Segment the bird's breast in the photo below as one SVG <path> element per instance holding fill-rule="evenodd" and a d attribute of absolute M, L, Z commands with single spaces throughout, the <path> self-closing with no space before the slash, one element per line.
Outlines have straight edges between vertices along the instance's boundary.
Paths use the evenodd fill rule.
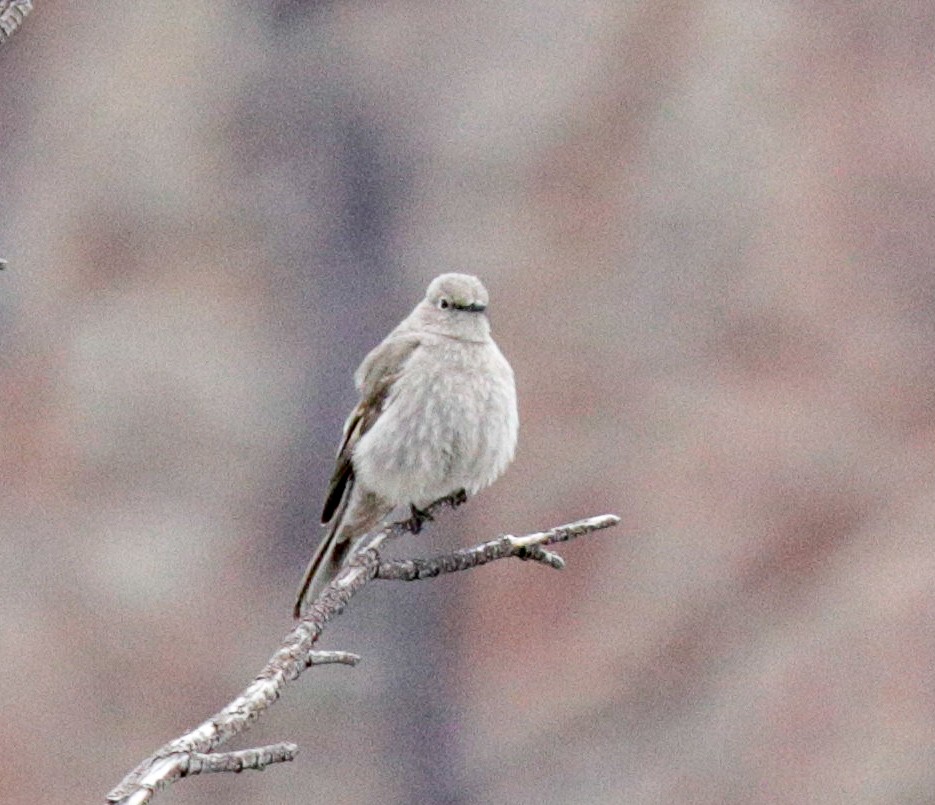
<path fill-rule="evenodd" d="M 512 371 L 494 343 L 471 344 L 452 342 L 419 349 L 408 362 L 385 402 L 383 413 L 355 449 L 353 461 L 359 480 L 382 497 L 395 504 L 423 505 L 463 488 L 470 494 L 492 483 L 511 460 L 515 449 L 517 424 L 515 391 Z"/>

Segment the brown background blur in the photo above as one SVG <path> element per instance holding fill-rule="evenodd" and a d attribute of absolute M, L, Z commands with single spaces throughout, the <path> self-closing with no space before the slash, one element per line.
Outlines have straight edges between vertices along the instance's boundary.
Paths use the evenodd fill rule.
<path fill-rule="evenodd" d="M 518 459 L 500 483 L 399 550 L 412 554 L 616 510 L 624 524 L 566 548 L 564 574 L 514 562 L 418 585 L 373 584 L 327 634 L 322 646 L 362 652 L 361 667 L 310 671 L 236 748 L 289 739 L 303 748 L 297 762 L 264 772 L 186 780 L 161 797 L 166 803 L 558 803 L 935 802 L 935 15 L 930 2 L 450 2 L 42 2 L 0 53 L 0 255 L 9 260 L 0 288 L 0 802 L 97 802 L 140 758 L 220 708 L 252 678 L 289 628 L 292 597 L 313 543 L 338 431 L 355 400 L 351 371 L 443 270 L 478 273 L 491 289 L 494 334 L 516 369 L 522 422 Z"/>

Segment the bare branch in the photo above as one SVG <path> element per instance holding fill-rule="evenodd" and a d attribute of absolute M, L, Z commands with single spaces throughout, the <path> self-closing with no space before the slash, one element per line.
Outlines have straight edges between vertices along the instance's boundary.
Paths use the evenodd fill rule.
<path fill-rule="evenodd" d="M 33 7 L 31 0 L 0 0 L 0 44 L 6 41 L 17 29 Z"/>
<path fill-rule="evenodd" d="M 126 799 L 127 805 L 141 805 L 151 800 L 155 792 L 182 778 L 202 774 L 217 772 L 233 772 L 238 773 L 245 770 L 262 770 L 269 765 L 293 760 L 299 751 L 295 744 L 284 742 L 268 746 L 225 753 L 213 753 L 207 754 L 195 752 L 178 754 L 164 758 L 152 768 L 150 774 L 140 780 L 139 789 Z"/>
<path fill-rule="evenodd" d="M 208 754 L 194 753 L 189 756 L 188 776 L 216 772 L 233 772 L 238 773 L 246 769 L 262 770 L 268 765 L 293 760 L 298 752 L 298 746 L 288 742 L 279 743 L 254 749 L 242 750 L 226 753 L 216 753 Z"/>
<path fill-rule="evenodd" d="M 377 579 L 412 581 L 437 576 L 441 574 L 466 570 L 495 560 L 513 557 L 542 562 L 556 569 L 564 568 L 564 560 L 555 554 L 544 550 L 544 546 L 566 541 L 590 532 L 610 527 L 618 523 L 620 519 L 613 515 L 602 515 L 522 537 L 508 535 L 479 545 L 428 559 L 380 560 L 377 571 Z"/>
<path fill-rule="evenodd" d="M 414 524 L 410 521 L 392 524 L 375 533 L 312 604 L 305 616 L 285 638 L 282 644 L 252 684 L 221 711 L 188 733 L 168 743 L 133 769 L 107 797 L 108 802 L 124 805 L 143 805 L 151 801 L 157 791 L 184 777 L 207 772 L 261 769 L 267 765 L 292 760 L 298 748 L 290 743 L 228 753 L 214 753 L 215 749 L 249 728 L 279 697 L 284 686 L 299 677 L 309 666 L 332 663 L 354 665 L 359 659 L 358 655 L 337 651 L 318 651 L 313 648 L 327 623 L 342 612 L 351 598 L 374 578 L 390 580 L 415 580 L 471 568 L 499 559 L 514 557 L 541 562 L 560 569 L 565 561 L 544 547 L 615 525 L 620 519 L 613 515 L 602 515 L 521 537 L 506 536 L 472 547 L 430 559 L 382 560 L 377 550 L 385 540 L 407 532 Z M 455 505 L 455 501 L 438 501 L 427 509 L 429 515 L 443 505 Z"/>
<path fill-rule="evenodd" d="M 361 657 L 353 653 L 341 651 L 310 651 L 309 656 L 308 665 L 339 664 L 344 664 L 354 666 L 360 661 Z"/>

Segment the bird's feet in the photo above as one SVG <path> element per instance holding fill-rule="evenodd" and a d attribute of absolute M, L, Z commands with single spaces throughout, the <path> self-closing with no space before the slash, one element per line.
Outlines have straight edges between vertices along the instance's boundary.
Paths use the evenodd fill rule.
<path fill-rule="evenodd" d="M 414 504 L 410 504 L 411 517 L 404 521 L 403 524 L 407 530 L 414 534 L 418 534 L 426 522 L 433 521 L 434 518 L 431 512 L 435 507 L 443 503 L 449 505 L 452 509 L 456 508 L 467 501 L 467 495 L 465 489 L 461 489 L 451 494 L 438 499 L 427 506 L 424 510 L 417 508 Z"/>
<path fill-rule="evenodd" d="M 463 504 L 467 501 L 467 494 L 465 489 L 460 489 L 443 499 L 454 509 Z"/>
<path fill-rule="evenodd" d="M 422 510 L 418 508 L 413 504 L 410 504 L 411 517 L 404 522 L 406 527 L 412 534 L 418 534 L 426 522 L 434 520 L 434 518 L 428 510 Z"/>

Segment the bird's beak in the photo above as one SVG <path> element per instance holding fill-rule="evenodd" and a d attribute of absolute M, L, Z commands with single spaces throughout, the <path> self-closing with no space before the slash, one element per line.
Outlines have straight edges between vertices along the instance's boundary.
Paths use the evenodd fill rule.
<path fill-rule="evenodd" d="M 486 305 L 479 303 L 473 303 L 469 305 L 457 305 L 456 309 L 468 312 L 477 313 L 484 312 L 486 309 Z"/>

